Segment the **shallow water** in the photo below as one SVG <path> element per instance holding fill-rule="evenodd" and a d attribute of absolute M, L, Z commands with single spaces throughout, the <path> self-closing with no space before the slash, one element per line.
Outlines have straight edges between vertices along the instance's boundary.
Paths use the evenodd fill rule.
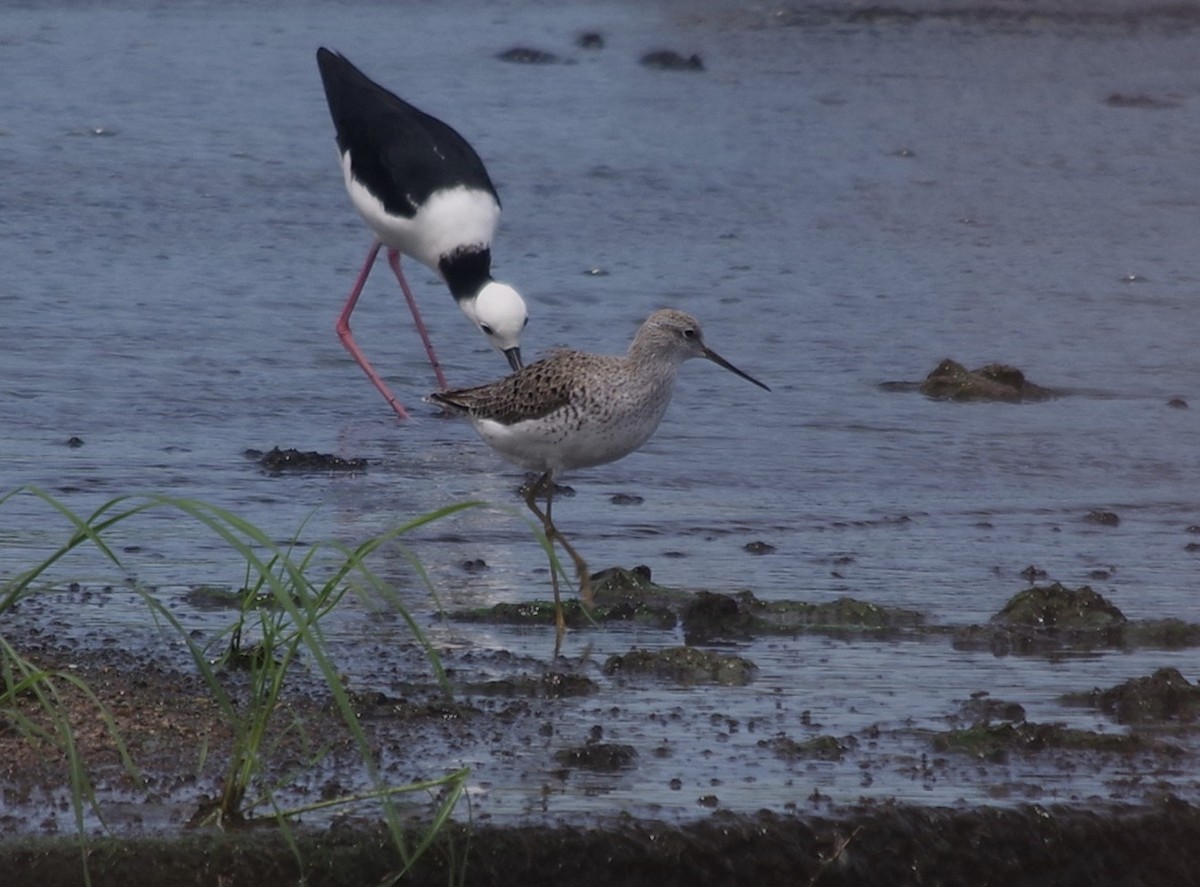
<path fill-rule="evenodd" d="M 321 43 L 342 51 L 377 79 L 456 126 L 480 149 L 505 200 L 495 273 L 521 288 L 532 308 L 526 356 L 564 345 L 618 353 L 650 310 L 670 304 L 698 315 L 715 350 L 774 388 L 770 395 L 710 365 L 688 364 L 658 436 L 629 459 L 567 478 L 577 493 L 555 509 L 560 524 L 594 566 L 648 564 L 664 584 L 819 601 L 845 595 L 920 610 L 936 623 L 982 622 L 1027 583 L 1018 573 L 1032 563 L 1070 586 L 1091 583 L 1132 618 L 1198 618 L 1190 525 L 1200 524 L 1196 409 L 1169 409 L 1169 398 L 1197 399 L 1195 218 L 1200 201 L 1200 31 L 1189 18 L 951 17 L 865 21 L 726 8 L 577 4 L 152 4 L 132 2 L 115 9 L 42 2 L 0 17 L 0 63 L 15 76 L 0 93 L 0 486 L 39 485 L 82 513 L 119 494 L 163 491 L 226 506 L 281 539 L 360 541 L 424 511 L 469 497 L 495 504 L 416 532 L 408 541 L 450 608 L 547 595 L 547 569 L 512 493 L 521 477 L 483 446 L 465 423 L 441 420 L 418 401 L 434 382 L 387 268 L 378 269 L 354 318 L 359 342 L 415 414 L 399 424 L 338 344 L 331 325 L 370 240 L 344 194 L 313 52 Z M 801 709 L 836 736 L 877 724 L 933 729 L 976 689 L 1025 704 L 1031 719 L 1100 723 L 1056 704 L 1057 695 L 1194 663 L 1194 653 L 1116 653 L 1052 661 L 952 652 L 948 642 L 859 644 L 803 638 L 760 640 L 740 651 L 760 664 L 761 678 L 746 691 L 655 690 L 610 729 L 634 743 L 680 742 L 665 764 L 645 753 L 636 775 L 550 798 L 549 813 L 640 807 L 692 809 L 697 793 L 715 792 L 727 809 L 774 808 L 819 790 L 841 802 L 864 795 L 929 801 L 986 800 L 989 777 L 936 782 L 894 775 L 863 786 L 858 766 L 745 763 L 737 749 L 762 737 L 713 728 L 712 712 L 795 732 Z M 129 569 L 170 595 L 191 584 L 242 581 L 224 546 L 185 520 L 164 516 L 140 524 Z M 946 355 L 972 366 L 1005 361 L 1067 396 L 1037 405 L 954 405 L 879 389 L 879 382 L 920 379 Z M 505 371 L 429 272 L 409 270 L 452 384 L 483 382 Z M 25 496 L 0 506 L 0 572 L 23 570 L 67 532 L 45 506 Z M 281 445 L 368 458 L 363 475 L 268 477 L 242 451 Z M 453 625 L 432 629 L 446 650 L 511 648 L 548 658 L 550 635 Z M 671 634 L 604 630 L 569 637 L 567 656 L 678 642 Z M 625 704 L 620 685 L 558 713 L 563 740 L 581 741 L 597 712 Z M 635 59 L 661 45 L 704 56 L 704 73 L 650 71 Z M 388 554 L 381 569 L 424 615 L 434 608 L 401 553 Z M 500 776 L 482 802 L 494 816 L 518 812 L 536 799 Z M 1075 774 L 1062 796 L 1117 797 L 1112 773 Z M 553 66 L 503 64 L 495 52 L 532 44 L 570 60 Z M 143 616 L 115 604 L 78 625 L 81 636 Z M 681 708 L 680 729 L 645 727 L 639 705 Z M 368 621 L 379 650 L 403 641 L 402 625 Z M 1119 528 L 1083 522 L 1095 507 L 1118 512 Z M 607 36 L 598 52 L 572 45 L 585 28 Z M 1118 107 L 1110 95 L 1149 97 L 1165 107 Z M 361 638 L 364 616 L 346 613 L 346 638 Z M 662 788 L 679 770 L 690 780 L 686 792 Z M 644 497 L 636 507 L 610 503 L 615 492 Z M 372 681 L 372 658 L 346 667 Z M 467 575 L 460 564 L 476 557 L 490 569 Z M 743 550 L 757 540 L 777 549 L 762 557 Z"/>

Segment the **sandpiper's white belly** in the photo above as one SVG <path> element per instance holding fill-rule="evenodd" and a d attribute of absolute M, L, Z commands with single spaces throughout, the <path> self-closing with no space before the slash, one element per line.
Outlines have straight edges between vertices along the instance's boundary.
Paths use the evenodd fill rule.
<path fill-rule="evenodd" d="M 500 208 L 494 197 L 487 192 L 462 186 L 434 192 L 411 219 L 388 213 L 382 202 L 352 175 L 349 152 L 342 154 L 342 164 L 346 188 L 354 206 L 384 245 L 396 249 L 437 271 L 440 259 L 456 249 L 466 246 L 490 246 L 500 217 Z"/>
<path fill-rule="evenodd" d="M 613 411 L 603 418 L 561 410 L 542 418 L 506 425 L 490 419 L 476 418 L 472 420 L 479 435 L 505 459 L 528 470 L 549 471 L 557 475 L 565 471 L 599 465 L 620 459 L 642 446 L 655 433 L 670 399 L 655 403 L 635 405 L 640 408 Z"/>

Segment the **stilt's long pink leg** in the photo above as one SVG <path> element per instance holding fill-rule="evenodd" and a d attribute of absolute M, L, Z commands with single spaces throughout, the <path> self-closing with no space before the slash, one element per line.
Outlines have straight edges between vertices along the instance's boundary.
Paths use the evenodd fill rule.
<path fill-rule="evenodd" d="M 445 390 L 449 388 L 441 367 L 436 355 L 414 298 L 400 267 L 400 252 L 395 249 L 388 249 L 388 260 L 396 276 L 410 308 L 417 329 L 421 337 L 441 389 Z"/>
<path fill-rule="evenodd" d="M 340 340 L 396 413 L 401 420 L 409 417 L 407 412 L 359 349 L 355 341 L 349 325 L 349 320 L 376 259 L 382 244 L 376 240 L 368 254 L 366 260 L 353 286 L 346 303 L 337 321 L 336 328 Z M 412 299 L 404 286 L 406 295 L 412 305 Z"/>

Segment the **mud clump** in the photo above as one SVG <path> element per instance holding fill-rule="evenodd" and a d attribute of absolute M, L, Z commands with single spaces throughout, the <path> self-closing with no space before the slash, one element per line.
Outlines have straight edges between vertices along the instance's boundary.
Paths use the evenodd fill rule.
<path fill-rule="evenodd" d="M 699 592 L 679 612 L 685 636 L 689 643 L 702 643 L 717 639 L 732 640 L 765 634 L 797 634 L 807 632 L 837 635 L 872 634 L 891 634 L 903 629 L 913 629 L 923 624 L 923 616 L 915 611 L 886 607 L 848 597 L 817 604 L 797 601 L 763 601 L 748 591 L 730 595 Z"/>
<path fill-rule="evenodd" d="M 1072 589 L 1057 582 L 1047 586 L 1033 586 L 1013 596 L 986 626 L 974 625 L 956 632 L 954 638 L 955 649 L 989 649 L 998 656 L 1011 652 L 1026 653 L 1046 652 L 1064 648 L 1079 649 L 1120 646 L 1137 633 L 1129 632 L 1127 619 L 1118 608 L 1088 586 Z"/>
<path fill-rule="evenodd" d="M 637 756 L 636 750 L 632 746 L 618 743 L 593 742 L 589 741 L 583 745 L 558 750 L 554 755 L 555 760 L 564 767 L 573 767 L 600 772 L 610 772 L 630 768 L 636 764 Z"/>
<path fill-rule="evenodd" d="M 995 763 L 1007 762 L 1010 753 L 1033 753 L 1048 749 L 1105 752 L 1124 754 L 1151 751 L 1179 755 L 1178 749 L 1134 734 L 1119 735 L 1069 728 L 1061 724 L 1045 724 L 1023 721 L 1019 723 L 979 724 L 967 729 L 950 731 L 933 737 L 934 750 L 962 752 Z"/>
<path fill-rule="evenodd" d="M 1116 527 L 1120 525 L 1120 518 L 1118 514 L 1112 511 L 1098 510 L 1094 510 L 1087 513 L 1082 520 L 1100 526 Z"/>
<path fill-rule="evenodd" d="M 640 566 L 629 569 L 613 567 L 590 576 L 595 607 L 588 612 L 577 600 L 563 601 L 564 617 L 569 628 L 581 628 L 613 622 L 626 622 L 667 630 L 681 623 L 686 643 L 692 645 L 728 640 L 740 640 L 759 635 L 784 635 L 811 632 L 838 636 L 867 635 L 888 636 L 922 627 L 925 617 L 917 611 L 886 607 L 848 597 L 820 603 L 786 600 L 765 602 L 748 590 L 731 594 L 673 589 L 654 582 L 648 567 Z M 452 612 L 449 618 L 466 622 L 521 625 L 552 624 L 554 617 L 553 603 L 534 600 Z"/>
<path fill-rule="evenodd" d="M 1150 724 L 1168 722 L 1192 723 L 1200 719 L 1200 685 L 1189 682 L 1176 668 L 1161 668 L 1148 677 L 1135 678 L 1104 691 L 1097 690 L 1090 694 L 1090 701 L 1093 706 L 1114 717 L 1121 724 Z"/>
<path fill-rule="evenodd" d="M 962 703 L 958 712 L 950 717 L 950 721 L 967 723 L 976 726 L 989 726 L 995 723 L 1006 723 L 1013 724 L 1025 721 L 1026 713 L 1024 707 L 1019 704 L 991 698 L 986 691 L 973 694 L 970 699 Z"/>
<path fill-rule="evenodd" d="M 660 650 L 635 650 L 630 653 L 610 656 L 602 667 L 605 675 L 632 675 L 662 678 L 687 686 L 698 684 L 714 684 L 738 686 L 751 683 L 757 671 L 757 666 L 749 660 L 736 656 L 728 656 L 692 647 L 674 647 Z"/>
<path fill-rule="evenodd" d="M 549 671 L 539 676 L 524 675 L 513 678 L 500 679 L 465 685 L 464 690 L 482 695 L 518 698 L 535 698 L 556 699 L 587 696 L 597 692 L 599 688 L 595 682 L 585 676 L 557 671 Z"/>
<path fill-rule="evenodd" d="M 365 458 L 347 458 L 311 451 L 301 451 L 293 448 L 284 450 L 276 447 L 265 453 L 253 449 L 245 451 L 247 458 L 255 459 L 268 475 L 276 476 L 287 473 L 330 472 L 352 472 L 366 470 L 368 463 Z"/>
<path fill-rule="evenodd" d="M 1072 631 L 1098 631 L 1125 624 L 1127 619 L 1118 608 L 1087 585 L 1072 590 L 1056 582 L 1048 586 L 1034 586 L 1017 594 L 991 619 L 992 623 L 1013 626 L 1030 626 L 1049 630 Z"/>
<path fill-rule="evenodd" d="M 1011 402 L 1044 401 L 1056 397 L 1053 391 L 1028 381 L 1020 369 L 1000 364 L 990 364 L 971 371 L 952 359 L 945 359 L 932 371 L 919 386 L 920 392 L 931 398 L 964 402 L 987 401 Z"/>
<path fill-rule="evenodd" d="M 652 582 L 650 568 L 639 566 L 632 569 L 614 567 L 593 574 L 590 578 L 595 606 L 590 612 L 577 600 L 564 600 L 562 605 L 565 621 L 569 628 L 579 629 L 609 622 L 629 622 L 662 629 L 673 628 L 678 620 L 676 611 L 681 602 L 692 596 L 687 592 L 670 589 Z M 449 614 L 452 619 L 465 622 L 519 625 L 554 624 L 554 604 L 548 601 L 534 600 L 522 602 L 497 604 L 491 607 L 456 611 Z"/>
<path fill-rule="evenodd" d="M 797 760 L 802 759 L 832 761 L 840 761 L 849 750 L 857 745 L 857 740 L 852 737 L 842 740 L 830 735 L 823 735 L 801 742 L 792 739 L 785 734 L 781 733 L 767 740 L 761 740 L 757 743 L 758 747 L 770 750 L 777 756 L 785 760 Z"/>

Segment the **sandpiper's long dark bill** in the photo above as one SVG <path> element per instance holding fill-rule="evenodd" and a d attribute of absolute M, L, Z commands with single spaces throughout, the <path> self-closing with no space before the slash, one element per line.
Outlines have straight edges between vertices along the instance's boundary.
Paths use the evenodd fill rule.
<path fill-rule="evenodd" d="M 401 418 L 408 414 L 359 349 L 350 330 L 349 320 L 381 247 L 387 247 L 388 260 L 405 295 L 440 386 L 448 386 L 400 264 L 401 253 L 433 269 L 445 281 L 460 309 L 515 369 L 521 368 L 520 337 L 528 318 L 525 303 L 514 288 L 491 279 L 491 244 L 501 212 L 498 194 L 478 154 L 454 128 L 412 106 L 367 77 L 342 55 L 320 48 L 317 59 L 336 134 L 346 188 L 351 201 L 377 238 L 338 318 L 337 329 L 341 341 Z"/>
<path fill-rule="evenodd" d="M 705 358 L 769 391 L 766 385 L 729 362 L 705 345 L 699 321 L 680 310 L 666 309 L 656 311 L 641 325 L 625 356 L 598 355 L 576 351 L 560 351 L 501 380 L 481 386 L 434 393 L 427 399 L 467 416 L 480 437 L 507 461 L 542 474 L 525 498 L 529 507 L 542 521 L 548 539 L 557 540 L 574 560 L 585 601 L 591 598 L 586 564 L 555 528 L 550 517 L 554 480 L 566 471 L 607 463 L 634 452 L 654 434 L 669 404 L 680 364 L 692 358 Z M 536 499 L 543 490 L 547 500 L 545 513 L 537 507 Z M 563 627 L 561 609 L 557 611 L 560 640 Z M 558 602 L 557 579 L 553 588 Z"/>
<path fill-rule="evenodd" d="M 765 390 L 770 391 L 769 387 L 760 381 L 735 366 L 710 349 L 704 348 L 703 356 L 720 366 L 747 380 Z"/>

